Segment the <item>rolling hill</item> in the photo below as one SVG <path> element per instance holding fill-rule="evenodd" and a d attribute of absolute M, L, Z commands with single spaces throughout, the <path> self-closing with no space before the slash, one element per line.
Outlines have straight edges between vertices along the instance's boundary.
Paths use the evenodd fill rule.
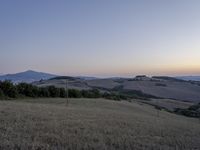
<path fill-rule="evenodd" d="M 70 88 L 82 90 L 84 89 L 86 90 L 95 88 L 105 92 L 116 92 L 127 95 L 143 97 L 158 98 L 164 98 L 177 100 L 182 101 L 200 102 L 200 85 L 195 83 L 178 79 L 170 77 L 154 77 L 138 76 L 134 78 L 116 78 L 100 79 L 86 80 L 78 78 L 69 79 L 68 82 L 68 87 Z M 46 86 L 53 85 L 59 87 L 66 87 L 66 79 L 62 78 L 53 78 L 55 79 L 46 80 L 33 83 L 35 85 L 42 87 L 42 86 Z"/>
<path fill-rule="evenodd" d="M 70 89 L 87 90 L 96 88 L 103 92 L 113 92 L 127 95 L 129 96 L 157 98 L 164 98 L 177 100 L 182 101 L 200 102 L 200 85 L 198 81 L 190 81 L 184 80 L 180 77 L 181 78 L 176 78 L 164 76 L 160 77 L 159 76 L 155 77 L 148 77 L 144 75 L 142 76 L 137 76 L 134 78 L 112 78 L 100 79 L 92 77 L 86 78 L 88 77 L 78 77 L 58 76 L 51 74 L 29 70 L 24 72 L 13 74 L 9 74 L 0 76 L 0 80 L 10 80 L 15 83 L 25 82 L 27 83 L 31 83 L 40 87 L 43 87 L 53 85 L 57 87 L 66 87 L 66 78 L 68 81 L 68 86 Z M 188 77 L 187 80 L 192 79 Z M 199 78 L 196 76 L 196 80 Z"/>

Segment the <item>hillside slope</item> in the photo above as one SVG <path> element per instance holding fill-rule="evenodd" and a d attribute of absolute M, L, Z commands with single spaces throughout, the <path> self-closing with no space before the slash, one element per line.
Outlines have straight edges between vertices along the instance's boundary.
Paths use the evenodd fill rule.
<path fill-rule="evenodd" d="M 73 78 L 73 80 L 69 79 L 68 82 L 68 87 L 71 88 L 82 90 L 83 89 L 87 90 L 88 89 L 96 88 L 102 91 L 112 92 L 127 93 L 130 95 L 135 94 L 137 95 L 138 93 L 141 95 L 146 94 L 152 96 L 158 97 L 159 98 L 163 98 L 179 100 L 183 101 L 200 102 L 200 86 L 199 84 L 181 80 L 175 78 L 167 77 L 152 77 L 154 78 L 140 76 L 135 78 L 130 79 L 126 78 L 121 78 L 111 79 L 113 78 L 105 79 L 101 79 L 85 80 L 78 78 Z M 38 86 L 45 86 L 54 85 L 58 87 L 66 87 L 66 79 L 54 79 L 37 82 L 33 83 Z"/>
<path fill-rule="evenodd" d="M 92 88 L 88 86 L 86 80 L 84 79 L 79 78 L 75 77 L 63 76 L 59 76 L 61 77 L 55 77 L 48 80 L 38 81 L 31 83 L 34 85 L 41 87 L 51 86 L 55 86 L 61 88 L 66 88 L 66 84 L 68 83 L 68 88 L 72 89 L 85 90 L 91 89 Z"/>
<path fill-rule="evenodd" d="M 165 81 L 126 81 L 121 85 L 123 85 L 123 89 L 128 90 L 138 90 L 143 92 L 144 93 L 150 94 L 158 97 L 165 98 L 169 98 L 178 100 L 189 101 L 193 101 L 200 102 L 200 86 L 191 84 L 192 83 L 187 82 L 183 82 Z"/>
<path fill-rule="evenodd" d="M 141 103 L 135 102 L 130 103 L 125 101 L 118 102 L 101 99 L 71 99 L 69 104 L 66 108 L 65 99 L 33 99 L 31 100 L 0 101 L 0 149 L 7 149 L 71 149 L 81 150 L 84 149 L 95 149 L 100 150 L 104 149 L 115 150 L 147 150 L 151 149 L 156 150 L 165 149 L 170 150 L 179 149 L 183 150 L 196 149 L 200 149 L 200 131 L 198 119 L 194 119 L 169 113 L 164 111 L 160 111 L 158 116 L 157 110 L 150 106 Z"/>

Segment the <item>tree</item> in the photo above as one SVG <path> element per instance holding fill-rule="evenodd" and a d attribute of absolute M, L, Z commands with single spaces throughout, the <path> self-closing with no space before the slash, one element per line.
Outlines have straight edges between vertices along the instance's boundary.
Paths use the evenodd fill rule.
<path fill-rule="evenodd" d="M 48 89 L 50 96 L 51 97 L 60 97 L 60 90 L 54 86 L 49 86 Z"/>
<path fill-rule="evenodd" d="M 39 97 L 39 88 L 36 86 L 30 85 L 30 87 L 32 90 L 32 95 L 30 96 L 35 97 Z"/>
<path fill-rule="evenodd" d="M 39 88 L 30 84 L 25 83 L 21 83 L 17 85 L 17 89 L 19 94 L 22 95 L 30 97 L 38 97 L 39 95 Z"/>
<path fill-rule="evenodd" d="M 17 86 L 17 90 L 20 95 L 22 95 L 26 96 L 31 95 L 29 93 L 28 84 L 26 83 L 19 83 Z"/>
<path fill-rule="evenodd" d="M 92 98 L 99 98 L 101 95 L 98 89 L 93 89 L 91 90 L 92 96 Z"/>
<path fill-rule="evenodd" d="M 83 97 L 90 98 L 97 98 L 101 97 L 101 92 L 100 94 L 99 90 L 95 89 L 91 89 L 93 90 L 82 90 L 81 93 Z"/>
<path fill-rule="evenodd" d="M 82 96 L 86 98 L 89 97 L 89 92 L 86 90 L 82 90 L 81 93 Z"/>
<path fill-rule="evenodd" d="M 0 97 L 1 99 L 4 95 L 3 91 L 0 89 Z"/>
<path fill-rule="evenodd" d="M 49 97 L 50 95 L 48 88 L 42 87 L 43 88 L 39 88 L 39 97 Z"/>
<path fill-rule="evenodd" d="M 12 98 L 16 98 L 18 94 L 17 90 L 15 86 L 16 85 L 12 85 L 14 84 L 10 81 L 6 80 L 0 83 L 0 89 L 3 91 L 4 95 Z"/>
<path fill-rule="evenodd" d="M 58 89 L 60 90 L 60 97 L 65 98 L 66 96 L 66 92 L 64 88 L 63 88 Z"/>
<path fill-rule="evenodd" d="M 79 90 L 73 89 L 69 89 L 68 91 L 69 97 L 74 98 L 81 98 L 82 96 L 81 92 Z"/>

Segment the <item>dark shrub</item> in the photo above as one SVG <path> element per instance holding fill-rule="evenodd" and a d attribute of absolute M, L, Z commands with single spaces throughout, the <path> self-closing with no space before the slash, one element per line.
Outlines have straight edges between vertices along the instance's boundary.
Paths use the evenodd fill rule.
<path fill-rule="evenodd" d="M 50 96 L 51 97 L 60 97 L 60 90 L 54 86 L 49 86 L 48 88 L 47 86 Z"/>
<path fill-rule="evenodd" d="M 195 104 L 197 105 L 190 106 L 190 107 L 186 109 L 182 109 L 178 108 L 174 110 L 176 111 L 173 111 L 178 114 L 184 115 L 190 117 L 194 117 L 199 118 L 200 116 L 200 104 Z"/>
<path fill-rule="evenodd" d="M 66 97 L 66 92 L 64 88 L 60 88 L 59 91 L 60 89 L 60 97 L 62 98 Z"/>
<path fill-rule="evenodd" d="M 4 95 L 12 98 L 16 98 L 18 94 L 17 90 L 15 86 L 16 85 L 12 85 L 14 84 L 10 81 L 7 80 L 0 83 L 0 89 L 3 91 Z"/>
<path fill-rule="evenodd" d="M 120 100 L 124 98 L 122 95 L 117 95 L 119 94 L 105 92 L 103 95 L 103 98 L 114 100 Z"/>
<path fill-rule="evenodd" d="M 44 87 L 40 88 L 39 89 L 39 97 L 50 97 L 50 94 L 48 88 Z"/>
<path fill-rule="evenodd" d="M 100 98 L 101 97 L 101 93 L 98 91 L 100 90 L 94 89 L 90 90 L 82 90 L 81 93 L 82 96 L 88 98 Z"/>
<path fill-rule="evenodd" d="M 0 88 L 0 98 L 3 98 L 4 96 L 4 94 L 2 90 Z"/>
<path fill-rule="evenodd" d="M 200 110 L 200 102 L 199 104 L 190 106 L 188 109 L 189 110 L 197 111 Z"/>
<path fill-rule="evenodd" d="M 166 86 L 168 85 L 161 83 L 156 83 L 155 86 L 167 87 Z"/>
<path fill-rule="evenodd" d="M 82 96 L 82 95 L 81 91 L 74 89 L 69 89 L 68 92 L 68 96 L 71 98 L 81 98 Z"/>
<path fill-rule="evenodd" d="M 82 96 L 85 97 L 89 97 L 89 91 L 85 90 L 82 90 L 81 93 Z"/>
<path fill-rule="evenodd" d="M 100 98 L 101 96 L 101 95 L 98 89 L 93 89 L 89 92 L 91 92 L 92 98 Z"/>
<path fill-rule="evenodd" d="M 39 95 L 39 88 L 30 84 L 25 83 L 21 83 L 17 85 L 17 90 L 20 95 L 23 95 L 29 97 L 38 97 Z"/>

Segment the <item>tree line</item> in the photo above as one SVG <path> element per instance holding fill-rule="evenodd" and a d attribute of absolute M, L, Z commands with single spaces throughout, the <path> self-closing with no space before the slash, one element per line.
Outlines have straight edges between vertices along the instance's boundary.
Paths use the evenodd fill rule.
<path fill-rule="evenodd" d="M 21 98 L 25 97 L 38 98 L 49 98 L 55 98 L 57 97 L 64 98 L 68 95 L 69 98 L 102 98 L 118 100 L 122 99 L 126 99 L 127 98 L 119 94 L 113 93 L 107 93 L 109 92 L 102 93 L 97 89 L 86 90 L 68 89 L 66 92 L 65 88 L 58 88 L 54 86 L 40 87 L 38 87 L 34 85 L 26 83 L 13 84 L 11 81 L 6 80 L 4 81 L 0 81 L 0 97 L 1 99 L 8 98 Z"/>

